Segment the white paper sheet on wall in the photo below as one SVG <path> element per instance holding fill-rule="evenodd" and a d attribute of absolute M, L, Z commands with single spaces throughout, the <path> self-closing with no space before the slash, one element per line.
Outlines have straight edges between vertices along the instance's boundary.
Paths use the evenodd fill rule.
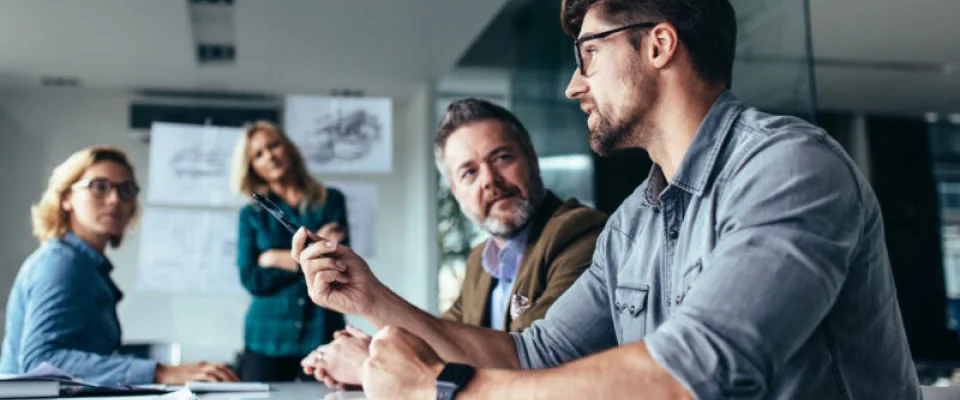
<path fill-rule="evenodd" d="M 237 212 L 230 210 L 199 210 L 152 207 L 145 207 L 140 228 L 140 254 L 138 280 L 138 289 L 149 291 L 219 294 L 245 294 L 239 280 L 239 274 L 236 266 L 238 218 Z"/>
<path fill-rule="evenodd" d="M 287 133 L 301 151 L 311 172 L 389 173 L 392 169 L 392 103 L 390 98 L 354 98 L 299 96 L 288 96 L 285 101 L 284 127 Z"/>
<path fill-rule="evenodd" d="M 347 215 L 352 249 L 359 255 L 365 258 L 375 256 L 376 248 L 377 219 L 379 200 L 379 194 L 377 185 L 372 183 L 356 182 L 326 182 L 326 186 L 338 189 L 345 195 L 347 208 Z"/>
<path fill-rule="evenodd" d="M 151 128 L 149 171 L 147 198 L 148 203 L 160 205 L 217 206 L 242 206 L 247 200 L 232 192 L 230 186 L 230 178 L 233 150 L 242 133 L 240 128 L 205 126 L 164 123 L 155 123 Z"/>

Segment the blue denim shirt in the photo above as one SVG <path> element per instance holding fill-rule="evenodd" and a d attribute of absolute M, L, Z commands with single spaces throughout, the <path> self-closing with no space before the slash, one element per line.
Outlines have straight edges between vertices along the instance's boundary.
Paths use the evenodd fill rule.
<path fill-rule="evenodd" d="M 506 330 L 506 314 L 509 309 L 516 275 L 523 258 L 530 227 L 529 225 L 519 233 L 507 241 L 503 248 L 499 248 L 493 239 L 488 239 L 481 257 L 482 265 L 485 271 L 498 281 L 490 296 L 489 309 L 490 328 L 498 330 Z"/>
<path fill-rule="evenodd" d="M 115 309 L 123 295 L 109 276 L 113 266 L 104 256 L 74 234 L 68 233 L 61 238 L 50 239 L 30 255 L 19 270 L 7 303 L 5 333 L 0 361 L 0 373 L 15 374 L 24 373 L 46 362 L 88 382 L 100 384 L 145 384 L 153 382 L 157 362 L 116 355 L 121 345 L 121 328 Z"/>
<path fill-rule="evenodd" d="M 551 308 L 545 318 L 514 337 L 522 367 L 544 369 L 622 344 L 645 341 L 652 357 L 698 399 L 917 399 L 921 396 L 897 301 L 892 273 L 886 250 L 880 208 L 871 187 L 839 145 L 822 130 L 799 119 L 769 115 L 743 105 L 731 93 L 724 93 L 709 110 L 670 184 L 656 165 L 646 181 L 618 208 L 599 237 L 591 267 Z"/>

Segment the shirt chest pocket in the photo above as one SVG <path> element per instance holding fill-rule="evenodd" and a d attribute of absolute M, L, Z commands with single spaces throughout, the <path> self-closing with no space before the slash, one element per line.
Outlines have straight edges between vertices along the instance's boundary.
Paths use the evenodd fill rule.
<path fill-rule="evenodd" d="M 645 335 L 649 288 L 649 285 L 637 284 L 622 284 L 617 286 L 615 292 L 614 317 L 618 322 L 619 328 L 617 332 L 621 343 L 627 343 L 641 340 Z"/>
<path fill-rule="evenodd" d="M 694 283 L 700 275 L 703 269 L 702 263 L 701 259 L 697 259 L 693 264 L 683 270 L 680 279 L 675 302 L 678 305 L 682 304 L 686 295 L 692 287 Z"/>

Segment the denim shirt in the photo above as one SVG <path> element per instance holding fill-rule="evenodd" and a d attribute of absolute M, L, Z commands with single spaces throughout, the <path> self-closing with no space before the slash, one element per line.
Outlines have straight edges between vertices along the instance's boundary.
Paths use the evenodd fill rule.
<path fill-rule="evenodd" d="M 772 116 L 746 107 L 727 91 L 710 108 L 670 184 L 656 165 L 645 182 L 618 208 L 599 237 L 591 267 L 551 308 L 544 319 L 514 337 L 522 367 L 544 369 L 619 345 L 644 341 L 653 359 L 699 399 L 917 399 L 921 396 L 897 301 L 892 273 L 886 250 L 880 208 L 871 187 L 839 145 L 818 128 L 796 118 Z"/>
<path fill-rule="evenodd" d="M 46 361 L 71 375 L 95 384 L 147 384 L 153 382 L 157 362 L 116 355 L 121 345 L 121 328 L 115 309 L 123 294 L 109 276 L 113 267 L 103 254 L 98 252 L 76 235 L 68 232 L 61 238 L 50 239 L 30 255 L 19 270 L 7 303 L 5 332 L 0 359 L 0 373 L 13 374 L 25 373 Z"/>
<path fill-rule="evenodd" d="M 494 278 L 497 282 L 490 295 L 489 308 L 489 316 L 490 328 L 498 330 L 505 330 L 506 313 L 510 308 L 511 297 L 517 272 L 522 261 L 527 242 L 530 227 L 528 226 L 506 242 L 503 248 L 499 248 L 492 238 L 487 240 L 481 259 L 484 270 Z"/>

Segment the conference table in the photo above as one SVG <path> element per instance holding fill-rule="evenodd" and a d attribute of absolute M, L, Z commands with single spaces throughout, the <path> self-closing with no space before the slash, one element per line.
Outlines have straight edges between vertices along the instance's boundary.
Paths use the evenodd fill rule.
<path fill-rule="evenodd" d="M 335 390 L 327 389 L 323 384 L 314 382 L 310 383 L 300 382 L 296 383 L 277 383 L 271 384 L 271 390 L 267 392 L 241 393 L 214 393 L 197 395 L 197 398 L 204 400 L 237 400 L 258 399 L 281 400 L 357 400 L 365 398 L 362 392 L 340 392 Z M 937 387 L 923 386 L 923 400 L 960 400 L 960 387 Z M 76 399 L 97 400 L 141 400 L 145 399 L 178 400 L 185 399 L 174 394 L 160 395 L 120 397 L 115 396 L 107 397 L 71 397 Z"/>
<path fill-rule="evenodd" d="M 343 392 L 326 388 L 322 383 L 314 382 L 290 382 L 286 383 L 270 383 L 270 392 L 230 393 L 217 393 L 199 394 L 195 397 L 204 400 L 237 400 L 258 399 L 281 400 L 356 400 L 365 398 L 364 393 L 359 391 L 351 392 Z M 96 397 L 61 397 L 61 399 L 104 400 L 143 400 L 147 399 L 170 400 L 183 400 L 190 399 L 190 396 L 183 396 L 182 393 L 175 392 L 162 395 L 118 396 Z"/>

